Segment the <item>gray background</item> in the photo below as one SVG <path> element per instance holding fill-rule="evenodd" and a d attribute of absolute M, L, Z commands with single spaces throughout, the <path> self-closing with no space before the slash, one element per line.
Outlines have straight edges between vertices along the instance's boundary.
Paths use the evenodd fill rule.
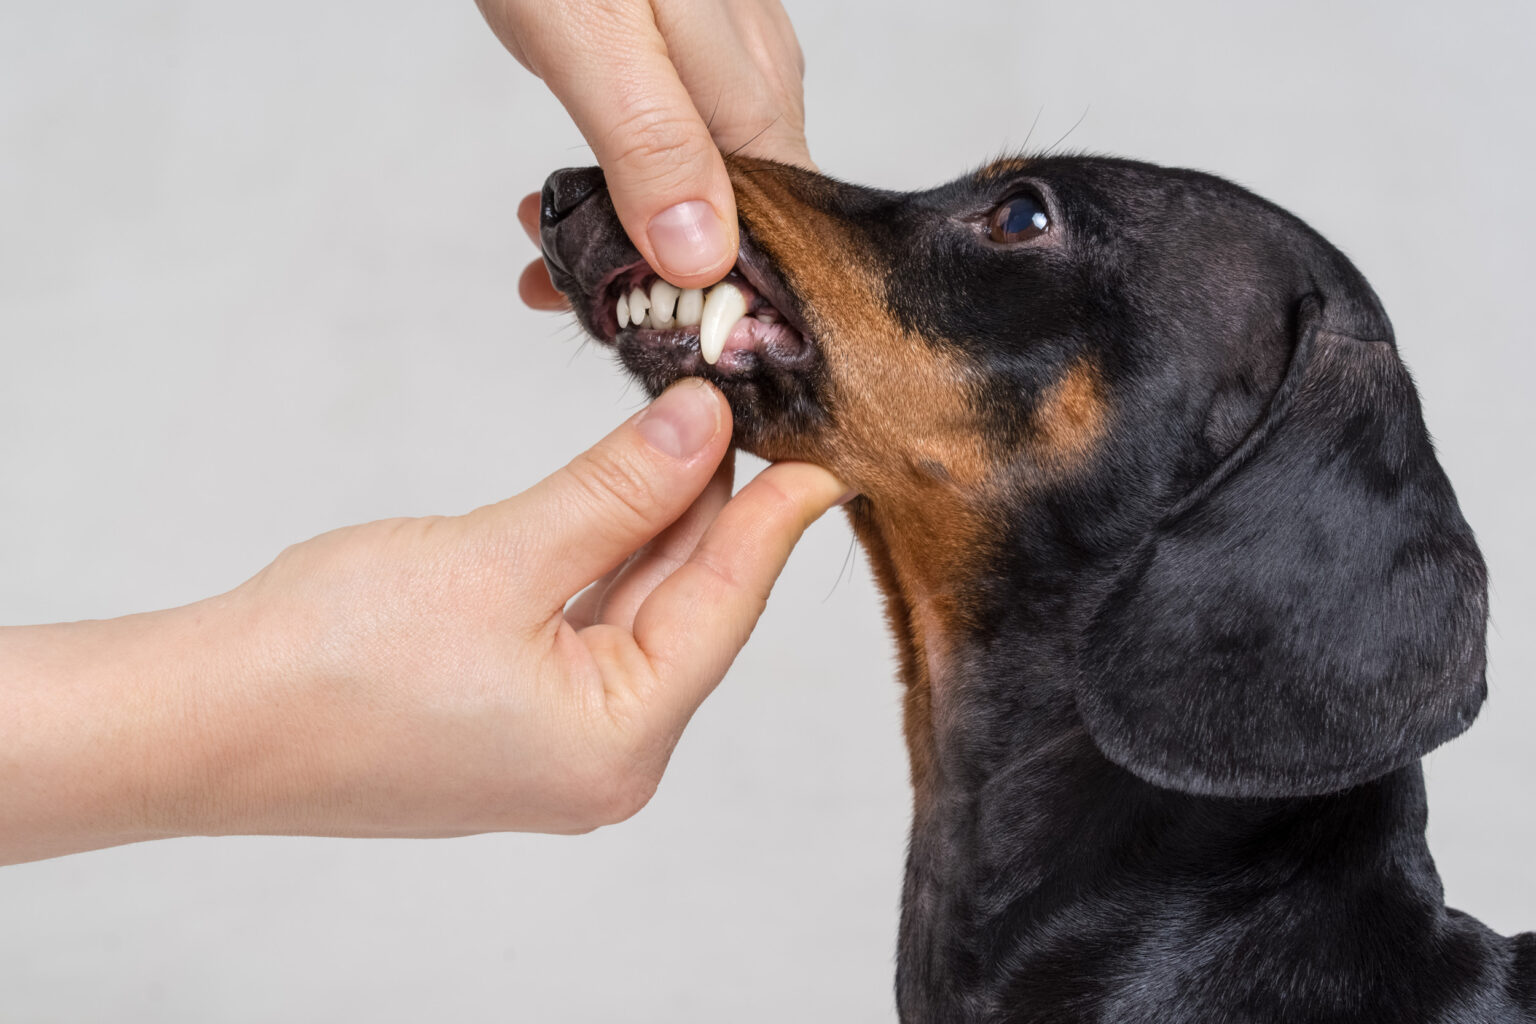
<path fill-rule="evenodd" d="M 0 623 L 99 617 L 182 603 L 235 586 L 287 544 L 344 523 L 400 514 L 459 511 L 521 489 L 602 434 L 638 404 L 603 352 L 582 344 L 567 320 L 521 309 L 514 279 L 533 251 L 515 225 L 514 202 L 553 168 L 589 159 L 559 107 L 497 46 L 469 0 L 285 0 L 232 4 L 147 0 L 7 4 L 0 30 Z M 844 574 L 850 534 L 835 516 L 811 530 L 739 667 L 696 718 L 654 803 L 631 822 L 580 839 L 511 835 L 449 841 L 185 840 L 122 848 L 0 870 L 0 1021 L 299 1021 L 734 1021 L 890 1019 L 893 941 L 908 797 L 888 644 L 862 557 Z M 1471 733 L 1430 757 L 1431 839 L 1451 900 L 1506 932 L 1536 925 L 1533 672 L 1536 553 L 1532 543 L 1530 289 L 1534 5 L 1401 3 L 822 3 L 789 3 L 806 51 L 811 151 L 831 174 L 895 188 L 936 184 L 1023 140 L 1038 111 L 1035 145 L 1050 144 L 1084 116 L 1066 145 L 1216 170 L 1299 212 L 1358 260 L 1391 310 L 1445 461 L 1493 569 L 1490 703 Z"/>

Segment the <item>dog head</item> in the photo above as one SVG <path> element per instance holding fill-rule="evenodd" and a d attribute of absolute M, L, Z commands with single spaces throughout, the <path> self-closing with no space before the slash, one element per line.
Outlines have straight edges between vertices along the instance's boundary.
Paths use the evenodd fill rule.
<path fill-rule="evenodd" d="M 1337 250 L 1288 213 L 1219 178 L 1113 159 L 1050 158 L 1001 161 L 934 191 L 899 193 L 860 188 L 795 168 L 741 158 L 729 162 L 742 222 L 742 252 L 733 276 L 748 306 L 713 365 L 702 360 L 697 327 L 619 326 L 617 299 L 655 281 L 621 231 L 595 170 L 556 172 L 544 189 L 542 238 L 549 270 L 582 321 L 654 393 L 686 374 L 711 379 L 731 400 L 739 445 L 765 457 L 822 463 L 860 492 L 850 512 L 887 591 L 911 681 L 949 637 L 1035 627 L 1071 631 L 1075 709 L 1104 755 L 1162 787 L 1222 796 L 1298 795 L 1341 789 L 1411 762 L 1469 725 L 1484 695 L 1485 582 L 1482 561 L 1434 453 L 1386 316 L 1365 280 Z M 1058 620 L 1018 619 L 1009 608 L 1061 607 Z"/>

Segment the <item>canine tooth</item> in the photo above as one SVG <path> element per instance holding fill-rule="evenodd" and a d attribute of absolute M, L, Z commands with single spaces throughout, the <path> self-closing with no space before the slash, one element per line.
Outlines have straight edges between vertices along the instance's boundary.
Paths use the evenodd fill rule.
<path fill-rule="evenodd" d="M 681 292 L 675 311 L 676 322 L 680 326 L 692 326 L 700 323 L 704 302 L 704 294 L 702 289 L 686 289 Z"/>
<path fill-rule="evenodd" d="M 705 297 L 700 322 L 700 351 L 706 362 L 713 365 L 721 355 L 726 340 L 736 322 L 747 313 L 747 302 L 740 290 L 728 282 L 722 282 L 711 289 Z"/>
<path fill-rule="evenodd" d="M 771 324 L 776 322 L 777 318 L 771 314 L 763 313 L 756 314 L 756 319 L 760 322 L 766 324 Z"/>
<path fill-rule="evenodd" d="M 642 327 L 650 326 L 647 320 L 647 312 L 650 306 L 649 298 L 641 288 L 635 287 L 629 295 L 630 320 L 637 326 Z"/>
<path fill-rule="evenodd" d="M 616 313 L 619 330 L 628 328 L 630 321 L 628 295 L 620 294 L 617 300 L 616 307 Z"/>
<path fill-rule="evenodd" d="M 650 317 L 653 327 L 664 328 L 672 326 L 674 319 L 674 312 L 681 293 L 680 289 L 663 280 L 658 280 L 652 285 L 649 295 L 651 307 Z"/>

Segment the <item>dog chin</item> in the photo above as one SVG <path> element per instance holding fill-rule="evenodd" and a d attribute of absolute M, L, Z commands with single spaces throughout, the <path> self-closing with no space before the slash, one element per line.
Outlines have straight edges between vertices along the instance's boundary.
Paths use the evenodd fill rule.
<path fill-rule="evenodd" d="M 616 348 L 622 364 L 653 398 L 684 377 L 696 377 L 709 381 L 725 395 L 733 411 L 734 446 L 765 459 L 816 459 L 816 439 L 822 432 L 827 418 L 815 386 L 819 376 L 815 359 L 807 360 L 811 368 L 789 368 L 775 360 L 746 358 L 725 367 L 710 366 L 700 359 L 696 341 L 668 337 L 669 332 L 639 332 L 617 340 Z"/>

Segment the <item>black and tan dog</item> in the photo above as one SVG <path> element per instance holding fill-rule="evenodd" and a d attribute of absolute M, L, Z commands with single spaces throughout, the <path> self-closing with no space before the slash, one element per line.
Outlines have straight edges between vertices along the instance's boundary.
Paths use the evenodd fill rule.
<path fill-rule="evenodd" d="M 1112 159 L 1051 158 L 1002 161 L 936 191 L 902 194 L 853 187 L 805 171 L 742 159 L 730 163 L 744 229 L 740 262 L 714 312 L 712 363 L 701 357 L 697 297 L 660 292 L 623 235 L 595 170 L 559 171 L 544 188 L 542 239 L 550 271 L 583 322 L 653 393 L 685 374 L 710 378 L 730 397 L 744 449 L 825 464 L 862 493 L 849 510 L 881 584 L 900 651 L 915 807 L 899 941 L 898 1002 L 906 1022 L 1448 1022 L 1536 1020 L 1536 932 L 1506 939 L 1446 906 L 1426 842 L 1421 755 L 1467 728 L 1484 698 L 1485 570 L 1425 431 L 1417 398 L 1376 295 L 1342 254 L 1291 215 L 1218 178 Z"/>

